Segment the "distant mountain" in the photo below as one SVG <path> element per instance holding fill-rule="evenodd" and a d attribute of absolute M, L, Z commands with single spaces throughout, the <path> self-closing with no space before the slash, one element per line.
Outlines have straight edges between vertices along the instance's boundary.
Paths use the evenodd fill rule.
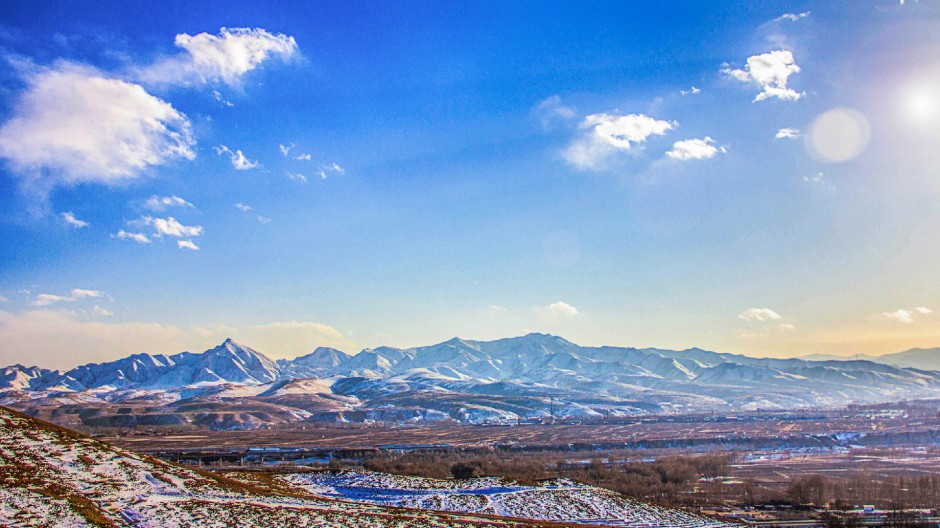
<path fill-rule="evenodd" d="M 817 354 L 803 357 L 803 359 L 810 360 L 864 360 L 904 368 L 912 368 L 924 370 L 940 371 L 940 348 L 931 348 L 927 349 L 919 348 L 915 348 L 905 351 L 877 356 L 862 354 L 850 356 L 838 356 Z"/>
<path fill-rule="evenodd" d="M 85 365 L 63 372 L 16 365 L 0 370 L 0 403 L 76 425 L 199 425 L 217 428 L 244 428 L 303 420 L 406 421 L 424 420 L 503 421 L 543 417 L 553 411 L 556 417 L 585 418 L 640 415 L 649 413 L 817 407 L 940 396 L 940 372 L 923 369 L 936 351 L 911 351 L 893 356 L 917 365 L 918 369 L 864 360 L 823 360 L 755 358 L 693 348 L 679 351 L 649 348 L 582 347 L 555 335 L 533 334 L 491 341 L 475 341 L 456 338 L 435 345 L 405 349 L 378 347 L 352 355 L 324 346 L 296 359 L 273 361 L 261 353 L 231 340 L 204 352 L 163 355 L 137 354 L 111 362 Z M 145 411 L 116 413 L 114 404 L 141 406 Z"/>
<path fill-rule="evenodd" d="M 170 356 L 143 354 L 136 354 L 111 362 L 98 364 L 92 363 L 80 366 L 66 372 L 44 370 L 39 374 L 29 378 L 26 385 L 17 388 L 39 390 L 70 390 L 75 391 L 104 388 L 121 389 L 168 389 L 200 384 L 235 383 L 258 384 L 275 381 L 280 375 L 276 363 L 262 354 L 228 339 L 219 346 L 201 353 L 185 352 Z M 0 390 L 15 387 L 6 384 L 0 379 Z"/>

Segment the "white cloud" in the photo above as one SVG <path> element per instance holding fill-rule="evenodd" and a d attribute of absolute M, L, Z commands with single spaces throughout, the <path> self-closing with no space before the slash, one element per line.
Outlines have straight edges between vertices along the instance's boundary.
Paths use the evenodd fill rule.
<path fill-rule="evenodd" d="M 139 77 L 146 82 L 177 84 L 200 84 L 221 82 L 231 86 L 239 86 L 243 76 L 256 68 L 269 58 L 276 57 L 286 61 L 299 53 L 295 38 L 282 34 L 273 34 L 261 28 L 222 28 L 218 35 L 200 33 L 196 35 L 178 34 L 175 39 L 175 45 L 186 52 L 162 60 L 137 72 Z"/>
<path fill-rule="evenodd" d="M 159 237 L 166 235 L 180 238 L 200 236 L 203 231 L 203 226 L 187 226 L 182 224 L 173 217 L 163 218 L 157 218 L 149 216 L 144 216 L 140 221 L 145 225 L 153 227 L 155 232 L 154 236 Z"/>
<path fill-rule="evenodd" d="M 46 306 L 60 302 L 72 302 L 84 298 L 95 298 L 102 297 L 103 293 L 97 290 L 77 289 L 72 289 L 69 296 L 65 296 L 50 294 L 38 294 L 35 299 L 31 304 L 35 306 Z"/>
<path fill-rule="evenodd" d="M 750 322 L 764 322 L 781 320 L 783 318 L 776 312 L 768 308 L 750 308 L 739 314 L 737 318 Z"/>
<path fill-rule="evenodd" d="M 192 240 L 186 239 L 188 240 L 178 240 L 177 243 L 179 248 L 182 249 L 198 250 L 200 249 Z"/>
<path fill-rule="evenodd" d="M 778 329 L 781 330 L 788 331 L 792 331 L 796 329 L 796 326 L 788 323 L 784 323 L 779 325 L 778 324 Z"/>
<path fill-rule="evenodd" d="M 722 72 L 740 81 L 757 84 L 762 91 L 755 97 L 754 102 L 760 101 L 770 98 L 777 98 L 783 100 L 798 100 L 804 95 L 789 88 L 788 83 L 789 76 L 800 71 L 800 67 L 796 65 L 791 50 L 777 50 L 758 55 L 752 56 L 747 59 L 745 69 L 733 69 L 725 67 Z"/>
<path fill-rule="evenodd" d="M 80 220 L 71 212 L 62 212 L 60 215 L 67 224 L 78 229 L 86 227 L 90 225 L 88 222 Z"/>
<path fill-rule="evenodd" d="M 723 146 L 716 146 L 714 141 L 711 137 L 707 137 L 700 139 L 690 139 L 675 142 L 671 150 L 665 153 L 668 157 L 682 161 L 712 158 L 719 153 L 727 153 L 727 147 Z"/>
<path fill-rule="evenodd" d="M 576 118 L 576 113 L 575 109 L 569 106 L 562 104 L 560 96 L 554 95 L 544 99 L 538 103 L 532 111 L 533 115 L 538 118 L 544 128 L 548 129 L 554 121 L 566 121 Z"/>
<path fill-rule="evenodd" d="M 135 233 L 126 231 L 122 229 L 115 234 L 110 236 L 123 240 L 131 240 L 141 244 L 150 244 L 150 239 L 146 234 L 142 233 Z"/>
<path fill-rule="evenodd" d="M 236 149 L 235 152 L 225 145 L 221 145 L 214 148 L 214 149 L 218 155 L 227 154 L 230 158 L 233 167 L 237 170 L 248 170 L 260 167 L 260 163 L 259 162 L 248 159 L 241 150 Z"/>
<path fill-rule="evenodd" d="M 223 106 L 228 107 L 233 107 L 234 103 L 224 98 L 222 94 L 217 90 L 212 90 L 212 94 L 215 100 Z"/>
<path fill-rule="evenodd" d="M 556 318 L 563 317 L 573 317 L 579 315 L 579 310 L 575 307 L 562 301 L 558 301 L 535 309 L 539 314 L 544 316 Z"/>
<path fill-rule="evenodd" d="M 143 204 L 144 208 L 154 211 L 163 211 L 171 207 L 194 208 L 193 204 L 178 196 L 159 196 L 155 195 L 148 198 Z"/>
<path fill-rule="evenodd" d="M 286 145 L 282 144 L 279 145 L 279 150 L 284 157 L 289 157 L 291 150 L 297 146 L 292 142 Z M 300 161 L 312 161 L 312 155 L 308 153 L 301 153 L 291 157 L 292 159 Z"/>
<path fill-rule="evenodd" d="M 105 316 L 105 317 L 114 315 L 113 311 L 103 308 L 98 305 L 94 305 L 92 310 L 95 315 L 100 316 Z"/>
<path fill-rule="evenodd" d="M 90 182 L 110 184 L 136 178 L 147 168 L 162 165 L 174 159 L 195 159 L 191 126 L 186 116 L 164 101 L 148 93 L 139 85 L 107 77 L 95 70 L 66 63 L 28 75 L 26 90 L 13 105 L 11 118 L 0 127 L 0 155 L 25 182 L 45 193 L 53 186 Z"/>
<path fill-rule="evenodd" d="M 334 162 L 335 163 L 321 165 L 318 170 L 317 173 L 322 179 L 326 179 L 330 173 L 341 174 L 345 174 L 345 169 Z"/>
<path fill-rule="evenodd" d="M 911 324 L 920 318 L 929 316 L 933 314 L 933 310 L 924 306 L 920 306 L 912 309 L 899 309 L 893 312 L 883 312 L 883 316 L 901 323 L 907 324 Z"/>
<path fill-rule="evenodd" d="M 296 181 L 302 184 L 307 184 L 307 178 L 304 174 L 300 173 L 292 173 L 287 170 L 286 174 L 291 181 Z"/>
<path fill-rule="evenodd" d="M 234 208 L 241 210 L 239 211 L 247 212 L 253 209 L 252 208 L 252 207 L 246 204 L 239 202 L 233 205 Z"/>
<path fill-rule="evenodd" d="M 883 312 L 884 316 L 902 323 L 909 324 L 914 323 L 914 313 L 910 311 L 903 309 L 899 309 L 893 312 Z"/>
<path fill-rule="evenodd" d="M 272 221 L 272 220 L 273 219 L 259 215 L 256 218 L 261 224 L 266 225 Z"/>
<path fill-rule="evenodd" d="M 644 114 L 613 115 L 600 113 L 588 115 L 579 126 L 584 132 L 565 149 L 563 155 L 567 162 L 582 170 L 598 170 L 610 156 L 619 151 L 629 151 L 635 148 L 642 148 L 649 137 L 655 135 L 662 135 L 676 127 L 677 123 L 656 119 Z"/>
<path fill-rule="evenodd" d="M 811 14 L 809 11 L 796 14 L 792 13 L 786 13 L 774 19 L 774 22 L 779 22 L 786 21 L 795 22 L 801 19 L 809 17 Z"/>
<path fill-rule="evenodd" d="M 690 86 L 692 87 L 688 90 L 680 90 L 680 95 L 684 96 L 698 94 L 702 91 L 700 89 L 694 86 Z"/>
<path fill-rule="evenodd" d="M 775 139 L 795 139 L 800 138 L 802 134 L 799 129 L 787 127 L 788 128 L 782 128 L 777 131 L 775 135 Z"/>

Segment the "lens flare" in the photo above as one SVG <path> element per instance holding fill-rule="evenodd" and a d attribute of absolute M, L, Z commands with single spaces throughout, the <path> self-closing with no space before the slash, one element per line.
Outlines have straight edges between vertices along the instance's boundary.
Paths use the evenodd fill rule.
<path fill-rule="evenodd" d="M 866 147 L 870 138 L 870 128 L 867 120 L 863 114 L 852 108 L 838 107 L 829 110 L 818 116 L 812 123 L 806 136 L 806 146 L 810 153 L 818 160 L 829 163 L 839 163 L 851 160 L 859 155 Z"/>

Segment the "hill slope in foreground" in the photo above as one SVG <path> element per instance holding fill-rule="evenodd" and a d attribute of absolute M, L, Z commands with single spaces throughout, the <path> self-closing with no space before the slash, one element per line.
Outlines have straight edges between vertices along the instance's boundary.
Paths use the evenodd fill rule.
<path fill-rule="evenodd" d="M 0 526 L 46 526 L 69 527 L 96 526 L 209 527 L 342 526 L 371 527 L 398 526 L 459 527 L 490 526 L 521 527 L 535 525 L 513 520 L 497 521 L 489 519 L 386 508 L 316 498 L 312 496 L 273 494 L 213 475 L 187 469 L 120 449 L 0 407 Z"/>
<path fill-rule="evenodd" d="M 255 485 L 170 464 L 109 445 L 16 412 L 0 406 L 0 526 L 51 527 L 118 526 L 160 527 L 270 527 L 293 526 L 344 527 L 483 527 L 572 526 L 571 522 L 556 524 L 490 516 L 409 509 L 329 499 L 306 491 L 310 486 L 323 487 L 323 482 L 282 480 L 278 485 Z M 683 512 L 662 510 L 620 499 L 645 514 L 626 522 L 622 519 L 592 520 L 594 525 L 719 527 L 725 525 Z M 554 497 L 551 487 L 525 489 L 530 495 L 534 489 L 552 511 L 551 517 L 538 506 L 513 510 L 534 517 L 575 518 L 558 513 L 569 502 L 564 494 Z M 599 501 L 611 492 L 577 485 L 576 493 L 598 492 Z M 349 488 L 349 482 L 332 482 L 334 494 L 337 487 Z M 375 487 L 376 474 L 371 474 L 368 490 Z M 448 505 L 438 504 L 437 509 L 448 509 Z M 651 519 L 650 511 L 662 516 Z"/>

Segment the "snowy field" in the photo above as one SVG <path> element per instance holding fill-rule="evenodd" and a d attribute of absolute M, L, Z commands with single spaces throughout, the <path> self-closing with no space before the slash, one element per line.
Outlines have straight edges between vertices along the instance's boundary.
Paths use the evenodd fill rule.
<path fill-rule="evenodd" d="M 443 515 L 431 512 L 411 511 L 367 504 L 356 504 L 309 496 L 304 493 L 277 494 L 212 475 L 198 472 L 126 451 L 12 412 L 0 406 L 0 527 L 41 527 L 132 526 L 143 528 L 205 527 L 402 527 L 490 527 L 522 528 L 533 524 L 518 521 L 486 519 L 469 515 Z"/>
<path fill-rule="evenodd" d="M 679 510 L 663 508 L 627 499 L 610 491 L 561 479 L 545 482 L 538 486 L 527 486 L 491 477 L 462 480 L 443 480 L 391 475 L 361 470 L 343 470 L 292 474 L 280 477 L 286 482 L 320 496 L 382 505 L 502 516 L 550 521 L 624 527 L 652 527 L 698 528 L 734 526 Z"/>

